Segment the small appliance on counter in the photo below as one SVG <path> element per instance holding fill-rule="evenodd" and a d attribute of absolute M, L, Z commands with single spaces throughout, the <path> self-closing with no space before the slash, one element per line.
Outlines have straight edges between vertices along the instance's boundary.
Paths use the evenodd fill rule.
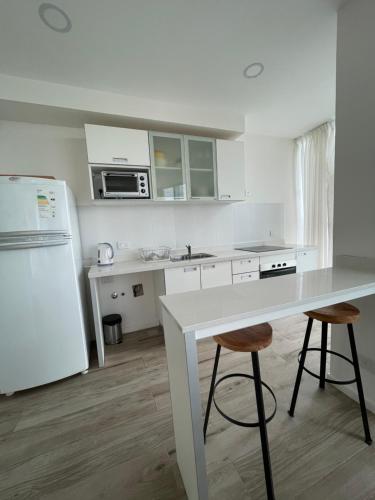
<path fill-rule="evenodd" d="M 114 252 L 113 248 L 111 244 L 106 242 L 103 242 L 98 244 L 97 263 L 97 264 L 101 266 L 108 265 L 112 265 L 113 263 Z"/>

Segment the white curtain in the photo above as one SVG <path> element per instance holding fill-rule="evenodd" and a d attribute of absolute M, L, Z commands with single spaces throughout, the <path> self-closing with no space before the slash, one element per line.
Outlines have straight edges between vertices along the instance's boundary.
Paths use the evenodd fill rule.
<path fill-rule="evenodd" d="M 299 244 L 317 246 L 319 249 L 320 267 L 332 266 L 333 203 L 334 191 L 334 167 L 335 145 L 335 122 L 328 122 L 295 140 L 295 167 L 297 202 L 297 239 Z"/>

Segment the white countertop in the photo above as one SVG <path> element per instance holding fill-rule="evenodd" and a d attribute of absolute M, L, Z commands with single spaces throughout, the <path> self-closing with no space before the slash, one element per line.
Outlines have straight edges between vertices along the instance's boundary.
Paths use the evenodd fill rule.
<path fill-rule="evenodd" d="M 145 262 L 141 259 L 120 261 L 108 266 L 102 266 L 94 265 L 90 267 L 88 275 L 89 279 L 135 273 L 160 270 L 168 268 L 183 267 L 217 262 L 231 260 L 237 260 L 254 257 L 273 255 L 278 255 L 317 248 L 315 247 L 302 246 L 294 245 L 285 245 L 285 249 L 267 252 L 247 252 L 233 249 L 233 247 L 228 249 L 212 248 L 197 249 L 193 248 L 193 253 L 202 252 L 215 255 L 213 257 L 202 259 L 196 259 L 188 261 L 173 262 L 169 260 L 161 261 Z M 237 246 L 247 246 L 244 243 Z M 274 243 L 268 243 L 271 245 Z"/>
<path fill-rule="evenodd" d="M 264 321 L 263 316 L 268 320 L 283 317 L 294 314 L 375 293 L 375 264 L 363 266 L 364 259 L 358 258 L 350 258 L 348 262 L 330 268 L 277 277 L 272 279 L 260 280 L 214 288 L 165 296 L 160 298 L 162 304 L 178 324 L 183 332 L 196 331 L 197 338 L 202 338 L 227 331 L 226 324 L 238 322 L 237 327 L 250 326 Z"/>

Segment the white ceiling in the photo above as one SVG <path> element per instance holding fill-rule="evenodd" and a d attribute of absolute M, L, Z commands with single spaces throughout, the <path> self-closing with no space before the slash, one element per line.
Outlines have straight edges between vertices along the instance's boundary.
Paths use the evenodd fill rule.
<path fill-rule="evenodd" d="M 109 91 L 164 101 L 232 110 L 247 115 L 247 126 L 250 133 L 294 137 L 326 120 L 334 117 L 335 97 L 336 13 L 341 0 L 50 0 L 69 14 L 73 29 L 67 34 L 56 33 L 43 25 L 38 15 L 38 8 L 41 2 L 36 0 L 2 0 L 0 4 L 0 73 Z M 256 61 L 263 62 L 266 71 L 257 79 L 245 79 L 242 74 L 244 66 Z"/>

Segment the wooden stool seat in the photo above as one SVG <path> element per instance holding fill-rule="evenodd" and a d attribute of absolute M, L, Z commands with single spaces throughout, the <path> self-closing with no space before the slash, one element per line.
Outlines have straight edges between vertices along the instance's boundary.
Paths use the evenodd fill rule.
<path fill-rule="evenodd" d="M 237 330 L 220 335 L 213 336 L 214 341 L 221 346 L 233 351 L 242 352 L 257 352 L 269 346 L 272 342 L 272 329 L 271 325 L 267 323 L 257 325 Z"/>
<path fill-rule="evenodd" d="M 331 324 L 350 324 L 355 322 L 359 318 L 360 312 L 356 307 L 346 302 L 337 304 L 306 312 L 305 315 L 312 319 Z"/>

